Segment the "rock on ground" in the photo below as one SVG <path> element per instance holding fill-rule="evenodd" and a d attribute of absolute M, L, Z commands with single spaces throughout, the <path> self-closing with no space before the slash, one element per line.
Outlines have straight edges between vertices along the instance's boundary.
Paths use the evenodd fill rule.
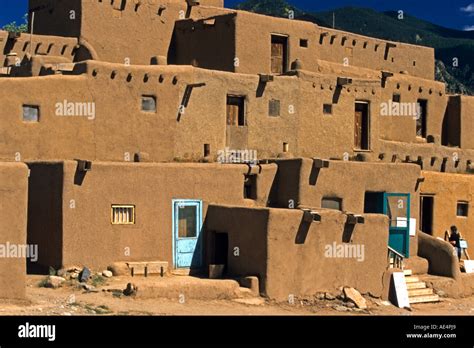
<path fill-rule="evenodd" d="M 347 287 L 343 289 L 343 290 L 345 297 L 346 300 L 353 302 L 356 306 L 358 308 L 363 309 L 367 309 L 367 305 L 366 301 L 362 296 L 356 289 Z"/>

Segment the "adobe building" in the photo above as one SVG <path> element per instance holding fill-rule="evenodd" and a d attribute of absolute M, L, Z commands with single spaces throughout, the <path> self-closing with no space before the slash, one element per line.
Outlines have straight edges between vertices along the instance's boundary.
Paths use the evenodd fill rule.
<path fill-rule="evenodd" d="M 460 297 L 474 292 L 471 275 L 463 273 L 449 243 L 443 240 L 448 226 L 457 225 L 469 246 L 474 240 L 470 213 L 474 144 L 470 137 L 474 107 L 474 97 L 445 94 L 445 84 L 434 80 L 434 49 L 376 39 L 326 28 L 302 21 L 269 17 L 223 8 L 222 1 L 146 0 L 84 1 L 30 0 L 30 33 L 12 34 L 0 31 L 0 88 L 9 92 L 0 109 L 0 162 L 25 162 L 29 168 L 27 211 L 23 218 L 28 243 L 40 246 L 38 263 L 28 262 L 28 273 L 77 264 L 101 269 L 117 262 L 165 262 L 172 269 L 192 269 L 207 274 L 210 266 L 223 265 L 225 277 L 258 276 L 261 294 L 280 300 L 350 286 L 378 297 L 388 298 L 391 274 L 400 268 L 430 279 L 434 288 Z M 439 300 L 421 278 L 409 299 L 414 303 Z"/>

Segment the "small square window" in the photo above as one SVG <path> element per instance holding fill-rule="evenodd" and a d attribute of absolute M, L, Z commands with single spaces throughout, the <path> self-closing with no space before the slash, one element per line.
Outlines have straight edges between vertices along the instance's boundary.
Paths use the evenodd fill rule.
<path fill-rule="evenodd" d="M 154 96 L 142 96 L 141 110 L 144 112 L 155 113 L 156 113 L 157 109 L 156 97 Z"/>
<path fill-rule="evenodd" d="M 468 216 L 469 204 L 468 202 L 458 202 L 457 205 L 457 216 L 460 217 L 466 217 Z"/>
<path fill-rule="evenodd" d="M 37 106 L 23 105 L 23 121 L 26 122 L 39 122 L 39 107 Z"/>
<path fill-rule="evenodd" d="M 302 47 L 307 48 L 308 46 L 308 40 L 306 39 L 300 39 L 300 47 Z"/>
<path fill-rule="evenodd" d="M 323 107 L 323 114 L 330 115 L 332 114 L 332 104 L 324 104 Z"/>
<path fill-rule="evenodd" d="M 393 94 L 392 101 L 396 103 L 400 103 L 401 101 L 401 95 L 399 94 Z"/>
<path fill-rule="evenodd" d="M 321 206 L 322 208 L 331 209 L 342 211 L 342 200 L 341 198 L 333 197 L 323 197 L 322 199 Z"/>
<path fill-rule="evenodd" d="M 135 206 L 133 205 L 112 205 L 111 214 L 111 223 L 115 225 L 126 225 L 135 224 Z"/>
<path fill-rule="evenodd" d="M 272 99 L 272 100 L 269 101 L 269 116 L 277 117 L 280 116 L 280 102 L 281 101 Z"/>

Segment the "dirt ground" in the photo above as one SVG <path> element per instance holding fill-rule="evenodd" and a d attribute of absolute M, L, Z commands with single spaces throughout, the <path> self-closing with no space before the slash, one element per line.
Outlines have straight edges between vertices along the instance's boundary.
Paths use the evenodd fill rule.
<path fill-rule="evenodd" d="M 108 278 L 106 282 L 97 286 L 97 292 L 85 291 L 76 284 L 70 283 L 56 289 L 40 287 L 38 285 L 45 276 L 28 276 L 27 295 L 27 301 L 6 301 L 0 302 L 0 315 L 47 315 L 60 316 L 83 315 L 232 315 L 363 315 L 470 315 L 474 314 L 474 297 L 459 299 L 442 298 L 440 303 L 412 305 L 411 310 L 397 308 L 383 301 L 366 297 L 369 309 L 365 310 L 350 308 L 341 300 L 302 300 L 295 299 L 294 303 L 278 303 L 260 298 L 226 299 L 202 300 L 197 299 L 163 298 L 142 298 L 130 296 L 125 296 L 118 292 L 105 291 L 104 289 L 123 288 L 128 279 Z"/>

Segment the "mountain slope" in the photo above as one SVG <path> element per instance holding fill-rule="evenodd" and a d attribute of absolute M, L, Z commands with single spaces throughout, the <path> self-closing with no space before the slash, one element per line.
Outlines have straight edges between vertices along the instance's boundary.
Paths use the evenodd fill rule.
<path fill-rule="evenodd" d="M 404 13 L 403 19 L 398 19 L 398 13 L 393 11 L 381 13 L 371 9 L 352 7 L 345 7 L 331 11 L 311 13 L 306 13 L 283 0 L 248 0 L 238 5 L 239 9 L 275 16 L 286 17 L 289 9 L 294 10 L 297 19 L 309 21 L 325 27 L 333 27 L 333 12 L 335 16 L 335 28 L 377 38 L 421 45 L 435 48 L 435 54 L 438 61 L 436 65 L 436 78 L 446 83 L 449 93 L 461 93 L 474 95 L 474 32 L 454 30 L 442 27 Z M 454 66 L 455 58 L 457 58 L 458 66 Z"/>

